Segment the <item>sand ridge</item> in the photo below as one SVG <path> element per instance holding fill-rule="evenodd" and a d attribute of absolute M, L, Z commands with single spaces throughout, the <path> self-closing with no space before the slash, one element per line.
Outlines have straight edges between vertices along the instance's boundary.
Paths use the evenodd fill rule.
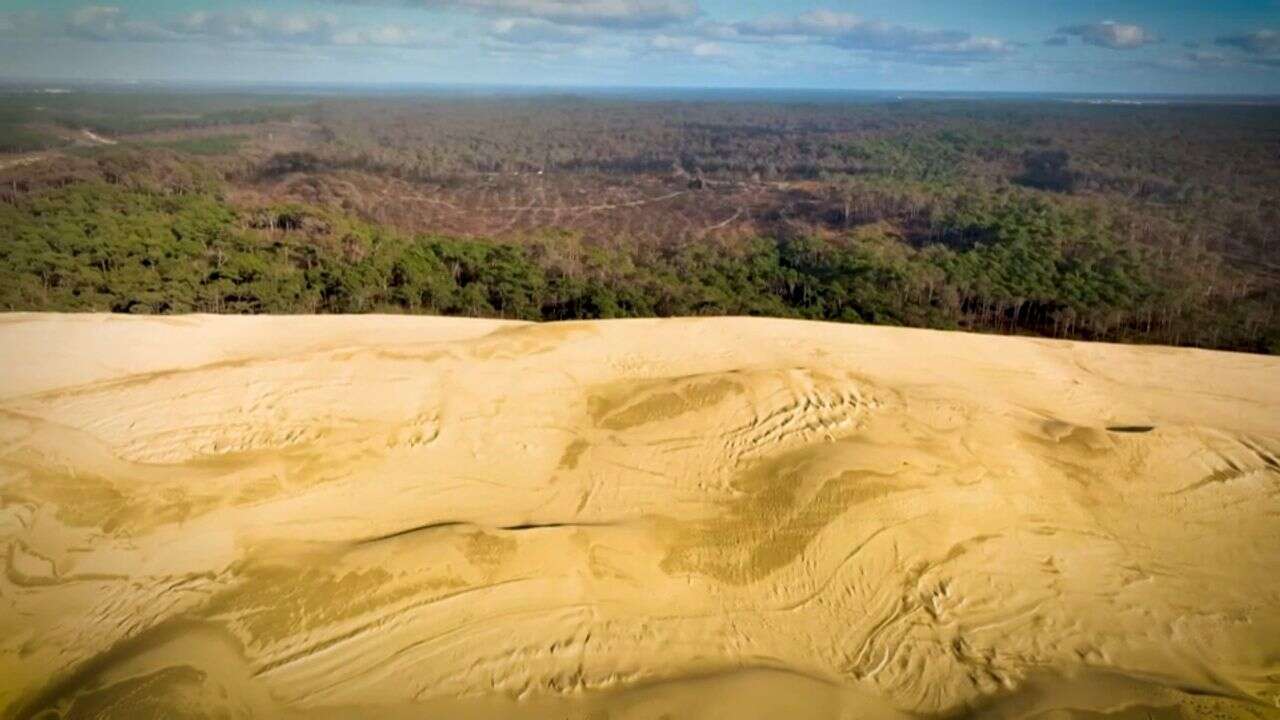
<path fill-rule="evenodd" d="M 1280 359 L 1259 356 L 760 319 L 640 320 L 546 325 L 404 317 L 259 318 L 12 315 L 0 317 L 0 539 L 7 558 L 0 594 L 0 717 L 732 717 L 918 717 L 975 713 L 992 717 L 1280 717 Z"/>

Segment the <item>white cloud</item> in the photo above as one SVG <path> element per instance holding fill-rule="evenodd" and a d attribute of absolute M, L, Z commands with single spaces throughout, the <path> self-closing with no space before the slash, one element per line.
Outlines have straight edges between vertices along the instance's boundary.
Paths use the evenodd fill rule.
<path fill-rule="evenodd" d="M 1185 58 L 1194 65 L 1200 67 L 1221 67 L 1230 66 L 1235 64 L 1231 59 L 1221 53 L 1200 51 L 1194 51 L 1186 54 Z"/>
<path fill-rule="evenodd" d="M 1160 38 L 1141 26 L 1129 24 L 1124 24 L 1109 20 L 1097 23 L 1072 25 L 1063 27 L 1058 30 L 1059 34 L 1079 37 L 1086 44 L 1117 50 L 1129 50 L 1160 42 Z"/>
<path fill-rule="evenodd" d="M 99 42 L 165 42 L 198 40 L 207 42 L 355 46 L 407 46 L 421 43 L 423 39 L 415 28 L 400 25 L 346 26 L 335 15 L 324 13 L 275 14 L 260 10 L 246 10 L 219 12 L 199 11 L 166 20 L 135 20 L 120 6 L 85 6 L 72 11 L 66 17 L 62 29 L 68 37 Z"/>
<path fill-rule="evenodd" d="M 853 14 L 824 10 L 818 10 L 794 16 L 774 16 L 726 25 L 706 26 L 711 37 L 727 41 L 791 44 L 821 44 L 847 50 L 889 54 L 899 61 L 934 63 L 948 63 L 995 58 L 1011 52 L 1017 47 L 1012 43 L 995 37 L 976 36 L 964 31 L 922 29 L 865 19 Z"/>
<path fill-rule="evenodd" d="M 1265 55 L 1280 54 L 1280 32 L 1266 29 L 1246 33 L 1216 38 L 1215 44 L 1224 47 L 1233 47 L 1254 55 Z"/>
<path fill-rule="evenodd" d="M 1160 58 L 1139 62 L 1134 66 L 1167 71 L 1198 72 L 1228 71 L 1235 74 L 1246 73 L 1270 73 L 1280 70 L 1280 58 L 1252 56 L 1246 54 L 1196 50 L 1174 57 Z"/>
<path fill-rule="evenodd" d="M 424 40 L 423 36 L 415 29 L 399 25 L 387 24 L 366 28 L 348 29 L 338 30 L 332 33 L 330 40 L 332 44 L 346 46 L 376 46 L 399 47 L 414 46 L 423 44 Z"/>
<path fill-rule="evenodd" d="M 0 12 L 0 36 L 19 36 L 47 34 L 50 29 L 47 16 L 37 11 L 23 11 L 19 12 Z"/>
<path fill-rule="evenodd" d="M 460 9 L 511 17 L 536 19 L 563 25 L 619 29 L 655 29 L 694 19 L 700 12 L 695 0 L 344 0 L 350 2 L 369 4 L 381 2 L 389 2 L 432 9 Z"/>
<path fill-rule="evenodd" d="M 327 44 L 338 29 L 338 20 L 330 15 L 319 14 L 274 16 L 262 11 L 252 10 L 233 12 L 195 12 L 182 17 L 169 25 L 177 32 L 183 35 L 246 42 L 301 42 L 307 44 Z"/>
<path fill-rule="evenodd" d="M 693 46 L 690 52 L 696 57 L 703 58 L 713 58 L 726 57 L 729 53 L 723 46 L 713 42 L 701 42 Z"/>
<path fill-rule="evenodd" d="M 727 58 L 732 54 L 722 44 L 697 37 L 660 34 L 650 38 L 648 45 L 649 50 L 667 54 L 680 55 L 702 60 L 718 60 Z"/>
<path fill-rule="evenodd" d="M 490 37 L 502 42 L 522 45 L 537 44 L 566 44 L 582 42 L 590 36 L 590 32 L 578 27 L 560 25 L 544 20 L 529 18 L 504 18 L 494 21 L 490 26 L 489 31 Z"/>
<path fill-rule="evenodd" d="M 185 36 L 236 42 L 248 42 L 320 45 L 355 45 L 402 46 L 415 44 L 419 39 L 416 29 L 401 25 L 345 26 L 335 15 L 324 13 L 272 14 L 258 9 L 229 12 L 195 12 L 181 18 L 170 27 Z"/>
<path fill-rule="evenodd" d="M 65 28 L 67 35 L 81 39 L 99 41 L 109 41 L 122 40 L 144 42 L 151 42 L 172 39 L 174 35 L 158 24 L 153 22 L 131 20 L 122 8 L 115 6 L 83 6 L 72 11 L 66 17 Z"/>

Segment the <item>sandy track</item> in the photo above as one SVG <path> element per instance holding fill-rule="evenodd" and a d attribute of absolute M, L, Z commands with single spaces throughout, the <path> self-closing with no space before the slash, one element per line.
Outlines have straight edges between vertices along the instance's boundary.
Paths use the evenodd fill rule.
<path fill-rule="evenodd" d="M 93 145 L 113 146 L 118 144 L 118 141 L 103 137 L 86 128 L 81 130 L 81 134 L 84 140 Z"/>
<path fill-rule="evenodd" d="M 708 718 L 982 716 L 1277 717 L 1280 676 L 1280 361 L 1265 357 L 766 320 L 716 319 L 527 325 L 425 318 L 172 318 L 0 315 L 0 540 L 7 557 L 0 595 L 0 716 L 7 717 L 319 717 Z"/>
<path fill-rule="evenodd" d="M 5 157 L 0 157 L 0 171 L 24 167 L 47 161 L 61 156 L 61 153 L 53 151 L 43 151 Z M 83 129 L 72 139 L 73 145 L 84 146 L 114 146 L 119 142 L 101 136 L 87 129 Z"/>

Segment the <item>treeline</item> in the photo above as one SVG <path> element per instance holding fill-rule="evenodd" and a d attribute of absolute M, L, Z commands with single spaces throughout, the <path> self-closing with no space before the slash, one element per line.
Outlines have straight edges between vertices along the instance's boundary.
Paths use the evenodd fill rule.
<path fill-rule="evenodd" d="M 949 232 L 937 242 L 913 247 L 870 225 L 836 237 L 784 236 L 723 244 L 713 240 L 666 244 L 586 241 L 576 235 L 551 231 L 515 242 L 403 234 L 327 209 L 295 205 L 238 210 L 220 197 L 216 185 L 193 182 L 182 193 L 158 186 L 98 181 L 32 191 L 0 205 L 0 307 L 7 310 L 106 311 L 136 313 L 430 313 L 546 320 L 692 315 L 761 315 L 1108 340 L 1153 342 L 1280 353 L 1280 298 L 1273 289 L 1250 290 L 1245 283 L 1224 294 L 1223 284 L 1242 281 L 1204 250 L 1155 250 L 1142 244 L 1117 242 L 1105 215 L 1062 207 L 1029 190 L 979 196 L 946 219 Z"/>
<path fill-rule="evenodd" d="M 73 134 L 85 129 L 108 136 L 129 135 L 148 132 L 251 124 L 291 119 L 310 106 L 313 99 L 301 96 L 278 96 L 238 93 L 70 91 L 55 93 L 0 89 L 0 153 L 37 151 L 74 145 Z"/>

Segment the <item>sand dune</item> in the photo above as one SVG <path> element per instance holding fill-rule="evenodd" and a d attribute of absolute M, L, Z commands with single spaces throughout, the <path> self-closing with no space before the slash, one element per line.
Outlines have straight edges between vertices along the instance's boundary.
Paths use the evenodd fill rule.
<path fill-rule="evenodd" d="M 985 717 L 1280 717 L 1280 360 L 1266 357 L 767 320 L 713 319 L 532 325 L 429 318 L 172 318 L 0 315 L 0 537 L 7 567 L 0 583 L 0 718 L 884 718 L 973 714 Z"/>

